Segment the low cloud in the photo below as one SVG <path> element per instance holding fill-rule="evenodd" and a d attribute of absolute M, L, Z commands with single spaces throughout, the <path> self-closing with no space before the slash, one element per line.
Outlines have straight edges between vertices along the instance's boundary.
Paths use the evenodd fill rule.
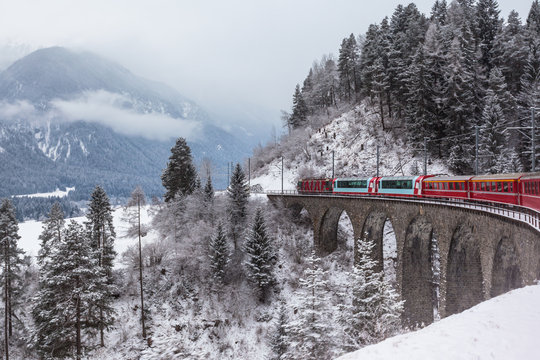
<path fill-rule="evenodd" d="M 99 91 L 87 92 L 77 99 L 68 101 L 64 100 L 53 100 L 51 104 L 55 111 L 57 117 L 69 121 L 76 121 L 80 120 L 98 123 L 110 127 L 116 132 L 130 136 L 139 136 L 154 140 L 167 140 L 181 136 L 190 139 L 196 138 L 200 128 L 200 123 L 191 120 L 179 119 L 157 112 L 142 113 L 136 109 L 138 104 L 127 95 L 117 94 L 101 90 Z"/>
<path fill-rule="evenodd" d="M 5 102 L 0 102 L 0 120 L 7 121 L 27 120 L 35 118 L 37 116 L 37 112 L 33 105 L 26 101 L 17 101 L 13 103 L 9 103 L 4 101 Z"/>

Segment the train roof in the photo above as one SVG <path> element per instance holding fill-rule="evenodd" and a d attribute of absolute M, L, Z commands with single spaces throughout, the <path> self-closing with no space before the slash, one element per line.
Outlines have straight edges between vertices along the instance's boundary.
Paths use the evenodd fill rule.
<path fill-rule="evenodd" d="M 510 173 L 506 174 L 493 174 L 485 175 L 473 176 L 470 181 L 486 181 L 507 180 L 517 180 L 527 174 L 528 173 Z"/>
<path fill-rule="evenodd" d="M 423 180 L 427 182 L 432 181 L 466 181 L 470 179 L 471 179 L 472 175 L 451 176 L 448 175 L 434 175 L 436 176 L 429 177 Z"/>
<path fill-rule="evenodd" d="M 535 172 L 533 173 L 525 173 L 521 178 L 521 180 L 540 179 L 540 172 Z"/>
<path fill-rule="evenodd" d="M 300 181 L 308 181 L 321 180 L 330 181 L 334 179 L 332 178 L 304 178 L 297 180 Z"/>
<path fill-rule="evenodd" d="M 341 181 L 347 181 L 364 180 L 369 180 L 373 178 L 373 176 L 369 177 L 339 177 L 334 180 Z"/>
<path fill-rule="evenodd" d="M 416 176 L 385 176 L 381 177 L 381 180 L 410 180 L 414 179 L 418 177 L 418 175 L 414 175 Z"/>

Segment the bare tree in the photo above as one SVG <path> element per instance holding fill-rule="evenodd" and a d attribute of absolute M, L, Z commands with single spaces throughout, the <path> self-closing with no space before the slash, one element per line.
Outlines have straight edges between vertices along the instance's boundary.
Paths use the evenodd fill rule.
<path fill-rule="evenodd" d="M 144 310 L 143 281 L 143 273 L 142 250 L 141 238 L 146 235 L 146 230 L 141 224 L 141 206 L 146 205 L 146 197 L 143 189 L 138 185 L 133 191 L 126 207 L 126 212 L 130 226 L 127 232 L 127 236 L 134 236 L 135 234 L 138 236 L 139 264 L 139 278 L 140 290 L 141 314 L 142 338 L 146 339 L 146 334 Z M 130 208 L 136 210 L 130 212 Z"/>

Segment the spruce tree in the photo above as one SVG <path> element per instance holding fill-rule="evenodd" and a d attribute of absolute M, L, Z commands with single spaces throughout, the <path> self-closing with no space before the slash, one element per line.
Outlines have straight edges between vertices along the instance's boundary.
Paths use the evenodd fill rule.
<path fill-rule="evenodd" d="M 60 242 L 63 228 L 65 224 L 64 215 L 61 205 L 56 201 L 51 208 L 47 219 L 43 221 L 43 229 L 38 239 L 41 240 L 40 249 L 38 253 L 38 262 L 41 266 L 44 261 L 48 258 L 51 250 L 50 249 Z"/>
<path fill-rule="evenodd" d="M 93 320 L 100 333 L 100 344 L 104 347 L 104 330 L 108 329 L 114 322 L 114 312 L 111 306 L 112 302 L 113 289 L 112 285 L 113 281 L 112 271 L 116 254 L 114 247 L 114 243 L 116 235 L 113 223 L 112 208 L 108 196 L 102 187 L 96 186 L 91 196 L 87 215 L 86 228 L 90 238 L 90 245 L 95 255 L 99 266 L 103 269 L 107 284 L 98 290 L 99 298 L 97 302 L 99 315 L 95 316 Z"/>
<path fill-rule="evenodd" d="M 232 174 L 230 184 L 227 189 L 228 203 L 228 212 L 230 232 L 230 236 L 233 240 L 234 248 L 236 251 L 238 242 L 241 236 L 246 222 L 247 210 L 247 206 L 249 195 L 249 189 L 245 179 L 245 175 L 239 163 L 237 164 Z"/>
<path fill-rule="evenodd" d="M 213 204 L 214 198 L 214 188 L 213 188 L 211 176 L 208 176 L 204 189 L 204 198 L 208 205 Z"/>
<path fill-rule="evenodd" d="M 439 25 L 445 25 L 446 23 L 447 9 L 447 5 L 446 0 L 436 0 L 435 3 L 432 8 L 431 13 L 431 21 L 438 24 Z"/>
<path fill-rule="evenodd" d="M 168 164 L 161 177 L 162 183 L 166 190 L 164 197 L 166 203 L 175 198 L 176 195 L 190 195 L 195 189 L 197 178 L 196 170 L 193 164 L 191 150 L 185 139 L 180 137 L 177 140 L 173 148 L 171 148 L 171 155 Z"/>
<path fill-rule="evenodd" d="M 472 129 L 477 122 L 475 115 L 477 103 L 475 89 L 475 85 L 479 85 L 475 81 L 474 41 L 472 34 L 466 22 L 459 18 L 459 14 L 463 14 L 458 5 L 454 5 L 449 13 L 453 21 L 449 25 L 455 34 L 450 46 L 447 56 L 447 67 L 445 73 L 445 78 L 447 86 L 444 98 L 446 136 L 450 138 L 447 142 L 448 164 L 451 170 L 458 174 L 472 173 L 473 160 L 472 155 L 474 142 Z"/>
<path fill-rule="evenodd" d="M 35 298 L 32 312 L 36 328 L 34 339 L 38 353 L 45 358 L 61 358 L 72 357 L 81 358 L 84 345 L 82 337 L 95 327 L 89 318 L 92 309 L 98 305 L 101 294 L 99 290 L 107 286 L 103 268 L 99 266 L 97 259 L 87 239 L 87 233 L 82 226 L 72 220 L 62 234 L 62 241 L 54 244 L 49 253 L 49 261 L 44 261 L 40 269 L 40 289 Z"/>
<path fill-rule="evenodd" d="M 0 263 L 2 267 L 1 282 L 0 286 L 3 288 L 4 312 L 4 349 L 7 360 L 9 355 L 9 338 L 13 333 L 13 325 L 12 321 L 18 302 L 18 293 L 21 289 L 20 272 L 21 265 L 23 264 L 23 252 L 18 246 L 18 242 L 20 238 L 18 234 L 18 223 L 15 214 L 15 210 L 10 200 L 4 198 L 0 206 L 0 243 L 1 247 L 0 254 Z"/>
<path fill-rule="evenodd" d="M 277 259 L 270 237 L 268 236 L 263 214 L 261 209 L 257 209 L 254 220 L 251 232 L 248 236 L 244 245 L 244 250 L 246 254 L 247 258 L 244 263 L 247 273 L 247 277 L 254 285 L 259 296 L 260 302 L 265 303 L 268 297 L 270 289 L 274 286 L 276 281 L 274 273 L 274 266 Z"/>
<path fill-rule="evenodd" d="M 287 311 L 285 304 L 282 302 L 280 305 L 278 312 L 278 317 L 276 320 L 273 331 L 270 335 L 269 343 L 271 350 L 272 354 L 269 359 L 272 360 L 280 360 L 291 359 L 287 356 L 287 352 L 290 345 L 289 342 L 288 317 Z"/>
<path fill-rule="evenodd" d="M 493 66 L 493 50 L 496 36 L 501 32 L 501 21 L 499 17 L 500 12 L 496 0 L 478 0 L 476 7 L 476 37 L 479 42 L 479 46 L 481 53 L 480 63 L 484 68 L 486 78 Z"/>
<path fill-rule="evenodd" d="M 308 109 L 300 88 L 299 84 L 297 84 L 295 90 L 293 97 L 293 104 L 292 113 L 289 119 L 291 129 L 295 129 L 300 128 L 305 126 L 307 121 Z"/>
<path fill-rule="evenodd" d="M 214 278 L 218 283 L 219 285 L 223 285 L 225 280 L 226 271 L 226 267 L 230 260 L 230 254 L 225 233 L 221 222 L 218 224 L 216 236 L 211 239 L 210 244 L 210 251 L 209 255 L 210 261 L 210 267 Z"/>
<path fill-rule="evenodd" d="M 297 311 L 297 318 L 290 323 L 290 343 L 289 350 L 287 355 L 291 358 L 296 359 L 319 359 L 330 358 L 335 344 L 334 331 L 332 320 L 333 318 L 330 294 L 328 290 L 327 272 L 321 268 L 320 259 L 313 254 L 305 260 L 307 267 L 304 272 L 304 276 L 299 280 L 300 286 L 298 291 L 300 295 Z"/>
<path fill-rule="evenodd" d="M 513 96 L 517 95 L 521 89 L 521 84 L 520 79 L 524 71 L 527 59 L 528 49 L 526 41 L 526 33 L 517 12 L 511 10 L 506 25 L 501 32 L 495 38 L 493 50 L 493 64 L 500 69 L 504 76 L 508 89 Z"/>
<path fill-rule="evenodd" d="M 401 323 L 400 317 L 403 310 L 404 302 L 399 300 L 397 293 L 393 290 L 389 282 L 384 279 L 384 271 L 376 272 L 377 262 L 371 258 L 375 245 L 373 241 L 359 239 L 357 244 L 359 257 L 350 276 L 352 287 L 351 300 L 339 306 L 339 321 L 344 327 L 344 331 L 347 337 L 346 343 L 346 350 L 351 351 L 360 347 L 378 342 L 400 330 Z"/>
<path fill-rule="evenodd" d="M 358 61 L 358 46 L 353 33 L 347 38 L 343 39 L 339 52 L 338 65 L 338 70 L 340 77 L 340 84 L 342 93 L 346 95 L 347 99 L 351 100 L 351 93 L 359 91 L 357 71 Z"/>

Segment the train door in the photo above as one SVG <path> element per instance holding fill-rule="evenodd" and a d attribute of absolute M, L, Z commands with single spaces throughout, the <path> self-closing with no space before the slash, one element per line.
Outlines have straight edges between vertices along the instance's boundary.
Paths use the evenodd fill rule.
<path fill-rule="evenodd" d="M 423 177 L 421 176 L 420 176 L 415 179 L 414 189 L 413 194 L 416 196 L 418 196 L 422 194 L 422 181 Z"/>
<path fill-rule="evenodd" d="M 368 189 L 368 193 L 376 193 L 377 191 L 376 187 L 377 179 L 379 178 L 374 177 L 369 180 Z"/>

